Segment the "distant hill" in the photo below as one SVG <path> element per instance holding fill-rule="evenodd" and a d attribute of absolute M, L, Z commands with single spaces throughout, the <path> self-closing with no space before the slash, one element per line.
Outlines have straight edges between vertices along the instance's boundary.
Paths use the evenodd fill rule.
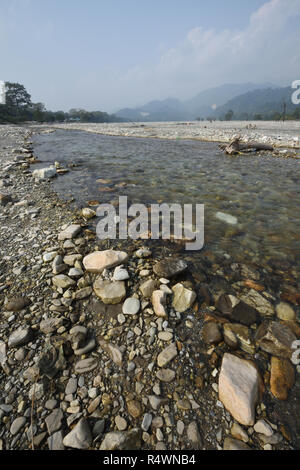
<path fill-rule="evenodd" d="M 233 111 L 233 119 L 252 119 L 259 116 L 266 118 L 270 118 L 275 115 L 283 113 L 284 103 L 286 103 L 286 111 L 288 115 L 294 113 L 299 106 L 294 105 L 291 100 L 293 90 L 289 87 L 284 88 L 277 88 L 259 89 L 245 93 L 230 100 L 225 104 L 216 109 L 214 116 L 222 119 L 230 110 Z"/>
<path fill-rule="evenodd" d="M 274 86 L 270 83 L 262 84 L 244 83 L 246 84 L 227 84 L 206 90 L 200 93 L 192 99 L 185 102 L 185 106 L 194 117 L 194 119 L 198 117 L 202 118 L 214 115 L 214 109 L 226 104 L 230 100 L 238 96 L 257 89 L 264 89 Z"/>
<path fill-rule="evenodd" d="M 185 101 L 181 101 L 175 98 L 170 98 L 163 100 L 152 101 L 138 108 L 124 108 L 115 113 L 117 116 L 130 121 L 147 121 L 145 122 L 165 121 L 194 120 L 199 117 L 204 118 L 215 115 L 215 109 L 225 104 L 230 100 L 238 96 L 256 89 L 263 89 L 272 86 L 271 84 L 259 84 L 248 83 L 244 84 L 228 84 L 206 90 L 200 93 L 193 98 Z"/>
<path fill-rule="evenodd" d="M 116 113 L 115 112 L 116 116 L 135 121 L 159 121 L 186 120 L 190 117 L 185 108 L 184 104 L 178 100 L 174 98 L 169 98 L 161 101 L 152 101 L 141 107 L 133 109 L 129 108 L 122 109 Z"/>

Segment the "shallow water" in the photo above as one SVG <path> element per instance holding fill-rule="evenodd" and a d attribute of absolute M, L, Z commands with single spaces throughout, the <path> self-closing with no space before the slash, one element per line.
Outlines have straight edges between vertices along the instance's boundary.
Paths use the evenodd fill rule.
<path fill-rule="evenodd" d="M 186 204 L 205 204 L 205 250 L 209 249 L 222 254 L 230 255 L 234 261 L 263 265 L 271 260 L 278 264 L 283 263 L 284 269 L 291 268 L 295 271 L 299 266 L 300 242 L 299 179 L 298 174 L 299 164 L 297 160 L 255 155 L 228 157 L 219 149 L 217 144 L 183 140 L 166 140 L 114 137 L 74 131 L 56 131 L 55 133 L 38 135 L 34 137 L 35 156 L 44 162 L 33 168 L 47 166 L 57 160 L 65 167 L 72 163 L 82 165 L 71 169 L 69 173 L 59 177 L 53 181 L 55 191 L 62 197 L 69 199 L 73 196 L 80 207 L 86 207 L 89 200 L 97 200 L 103 202 L 115 201 L 119 195 L 127 195 L 129 203 L 142 203 L 149 204 L 158 202 Z M 233 227 L 215 218 L 218 211 L 235 216 L 239 223 Z M 111 180 L 106 184 L 96 183 L 98 179 Z M 125 187 L 116 187 L 121 183 L 126 183 Z"/>

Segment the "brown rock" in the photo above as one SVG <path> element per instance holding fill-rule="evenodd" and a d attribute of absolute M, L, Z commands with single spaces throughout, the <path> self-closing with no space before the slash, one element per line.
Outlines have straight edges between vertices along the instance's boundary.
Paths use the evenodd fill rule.
<path fill-rule="evenodd" d="M 11 299 L 5 304 L 4 308 L 8 311 L 18 312 L 19 311 L 30 305 L 31 301 L 28 298 L 19 296 L 21 297 L 16 297 Z"/>
<path fill-rule="evenodd" d="M 11 202 L 12 202 L 12 197 L 10 195 L 6 194 L 1 194 L 0 192 L 0 205 L 4 206 Z"/>
<path fill-rule="evenodd" d="M 228 437 L 226 438 L 225 438 L 223 450 L 227 451 L 246 450 L 252 450 L 248 445 L 243 442 L 239 440 Z"/>
<path fill-rule="evenodd" d="M 137 418 L 141 416 L 143 412 L 143 410 L 141 404 L 136 400 L 132 400 L 128 402 L 127 401 L 127 406 L 129 414 L 134 418 Z"/>
<path fill-rule="evenodd" d="M 289 359 L 291 358 L 293 352 L 292 347 L 293 342 L 296 340 L 296 336 L 288 326 L 280 323 L 272 321 L 273 322 L 264 322 L 258 329 L 255 338 L 256 343 L 262 350 L 275 356 L 281 357 Z"/>
<path fill-rule="evenodd" d="M 213 322 L 209 322 L 204 324 L 202 332 L 203 338 L 206 344 L 218 344 L 222 341 L 222 337 L 223 337 L 218 324 Z"/>
<path fill-rule="evenodd" d="M 249 327 L 239 324 L 226 323 L 223 327 L 224 327 L 224 337 L 226 342 L 232 340 L 233 345 L 229 344 L 231 348 L 235 348 L 235 343 L 233 339 L 230 334 L 234 335 L 238 342 L 238 347 L 245 352 L 251 354 L 255 354 L 255 346 L 253 343 Z"/>
<path fill-rule="evenodd" d="M 168 259 L 160 261 L 154 266 L 153 270 L 156 275 L 161 278 L 166 278 L 168 279 L 173 277 L 181 273 L 187 269 L 187 264 L 185 261 L 178 259 Z"/>
<path fill-rule="evenodd" d="M 288 397 L 288 393 L 294 384 L 295 380 L 295 371 L 293 366 L 289 360 L 275 357 L 272 357 L 271 362 L 271 373 L 270 386 L 272 394 L 279 400 L 286 400 Z"/>
<path fill-rule="evenodd" d="M 226 294 L 221 294 L 218 299 L 215 306 L 217 311 L 221 313 L 225 316 L 231 316 L 233 309 L 237 304 L 239 301 L 234 296 Z"/>

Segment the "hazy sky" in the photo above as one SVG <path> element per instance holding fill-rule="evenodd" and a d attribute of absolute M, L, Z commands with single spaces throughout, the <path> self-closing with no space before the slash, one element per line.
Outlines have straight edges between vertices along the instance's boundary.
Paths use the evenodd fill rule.
<path fill-rule="evenodd" d="M 44 102 L 49 110 L 67 109 L 75 107 L 112 112 L 126 106 L 133 107 L 154 99 L 173 97 L 188 99 L 204 89 L 226 83 L 265 82 L 287 85 L 300 77 L 300 0 L 104 0 L 0 0 L 0 80 L 23 83 L 35 102 Z"/>

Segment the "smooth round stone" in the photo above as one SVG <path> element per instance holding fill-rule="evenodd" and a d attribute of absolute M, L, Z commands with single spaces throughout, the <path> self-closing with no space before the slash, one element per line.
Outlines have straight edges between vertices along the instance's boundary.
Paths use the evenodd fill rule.
<path fill-rule="evenodd" d="M 78 384 L 78 382 L 76 378 L 70 378 L 68 382 L 66 387 L 65 392 L 66 395 L 73 394 L 76 392 Z"/>
<path fill-rule="evenodd" d="M 18 417 L 20 418 L 16 418 L 13 422 L 10 429 L 10 433 L 13 435 L 16 435 L 22 428 L 25 424 L 26 422 L 26 418 L 24 417 Z"/>
<path fill-rule="evenodd" d="M 171 341 L 173 338 L 173 334 L 171 332 L 165 331 L 163 332 L 159 332 L 158 334 L 158 338 L 163 341 Z"/>
<path fill-rule="evenodd" d="M 161 369 L 163 370 L 159 370 L 156 375 L 159 380 L 166 383 L 172 382 L 175 378 L 176 374 L 175 371 L 174 371 L 170 369 Z"/>
<path fill-rule="evenodd" d="M 129 279 L 129 274 L 127 270 L 125 269 L 116 269 L 114 272 L 113 280 L 116 281 L 123 281 Z"/>
<path fill-rule="evenodd" d="M 115 423 L 119 431 L 125 431 L 127 428 L 127 423 L 125 419 L 120 416 L 117 416 L 115 419 Z"/>
<path fill-rule="evenodd" d="M 124 302 L 122 310 L 124 315 L 134 315 L 138 313 L 140 309 L 140 301 L 137 299 L 133 298 L 129 298 Z"/>
<path fill-rule="evenodd" d="M 143 269 L 145 270 L 141 270 L 139 274 L 141 278 L 142 277 L 146 277 L 150 275 L 150 270 Z"/>
<path fill-rule="evenodd" d="M 295 320 L 296 315 L 292 307 L 288 304 L 284 302 L 280 302 L 276 307 L 276 313 L 278 318 L 285 321 L 291 321 Z"/>

